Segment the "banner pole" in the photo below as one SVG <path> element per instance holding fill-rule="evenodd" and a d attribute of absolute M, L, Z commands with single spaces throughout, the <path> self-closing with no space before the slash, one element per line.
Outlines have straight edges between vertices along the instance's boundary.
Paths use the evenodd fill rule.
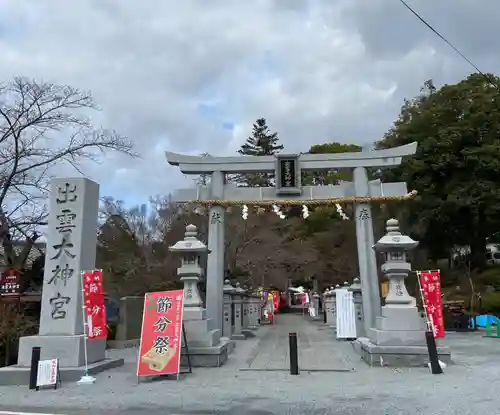
<path fill-rule="evenodd" d="M 87 348 L 88 332 L 88 323 L 86 317 L 86 310 L 84 290 L 84 278 L 85 272 L 81 270 L 81 279 L 80 277 L 81 285 L 82 312 L 82 316 L 84 336 L 84 374 L 81 378 L 77 383 L 80 384 L 92 384 L 96 382 L 96 378 L 92 376 L 89 376 L 88 371 L 88 352 Z"/>
<path fill-rule="evenodd" d="M 426 320 L 428 330 L 430 330 L 434 333 L 432 321 L 430 320 L 425 303 L 425 300 L 423 290 L 420 278 L 421 272 L 422 271 L 416 271 L 419 288 L 421 298 Z"/>
<path fill-rule="evenodd" d="M 417 277 L 419 285 L 424 311 L 426 316 L 427 324 L 427 329 L 425 333 L 426 342 L 429 358 L 429 363 L 430 369 L 432 374 L 442 374 L 443 372 L 439 358 L 436 341 L 434 333 L 434 323 L 432 317 L 428 313 L 425 304 L 424 294 L 420 277 L 421 275 L 421 271 L 417 271 Z M 423 271 L 426 272 L 434 272 L 432 271 Z"/>

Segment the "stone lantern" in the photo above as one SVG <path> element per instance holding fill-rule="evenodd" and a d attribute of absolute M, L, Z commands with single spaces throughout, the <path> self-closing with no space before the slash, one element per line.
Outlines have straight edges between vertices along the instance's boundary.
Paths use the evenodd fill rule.
<path fill-rule="evenodd" d="M 373 247 L 374 250 L 384 254 L 385 263 L 382 265 L 381 270 L 387 278 L 389 283 L 388 294 L 386 298 L 386 307 L 390 307 L 396 305 L 410 305 L 414 303 L 413 298 L 408 294 L 405 283 L 405 279 L 411 270 L 411 264 L 407 262 L 407 252 L 417 247 L 419 243 L 406 235 L 402 235 L 399 229 L 399 222 L 395 219 L 391 219 L 386 222 L 387 234 L 380 239 Z"/>
<path fill-rule="evenodd" d="M 177 273 L 184 285 L 184 314 L 190 308 L 196 307 L 200 308 L 203 304 L 198 287 L 198 283 L 203 275 L 203 270 L 201 266 L 201 257 L 208 254 L 208 249 L 206 245 L 197 239 L 197 228 L 193 225 L 186 226 L 185 238 L 168 248 L 172 252 L 176 252 L 181 253 L 181 266 L 177 269 Z"/>
<path fill-rule="evenodd" d="M 210 320 L 206 316 L 206 311 L 203 307 L 198 285 L 199 281 L 203 274 L 203 270 L 201 266 L 203 256 L 209 253 L 207 246 L 197 239 L 197 228 L 193 225 L 187 225 L 184 239 L 169 247 L 170 252 L 176 252 L 181 254 L 181 266 L 177 269 L 177 273 L 184 284 L 184 300 L 183 323 L 189 348 L 190 361 L 194 367 L 201 366 L 218 367 L 226 361 L 228 355 L 233 349 L 231 339 L 221 339 L 221 329 L 210 329 Z"/>
<path fill-rule="evenodd" d="M 405 284 L 405 280 L 411 270 L 411 264 L 407 262 L 407 252 L 417 247 L 418 242 L 400 233 L 399 222 L 395 219 L 391 219 L 386 222 L 387 233 L 373 246 L 374 250 L 384 254 L 385 262 L 380 268 L 389 281 L 389 290 L 385 305 L 381 310 L 381 316 L 376 318 L 376 327 L 368 329 L 367 338 L 360 338 L 355 342 L 354 347 L 361 355 L 362 359 L 371 365 L 396 366 L 423 366 L 428 364 L 428 354 L 425 336 L 425 320 L 420 316 L 413 297 L 408 294 Z M 447 347 L 438 347 L 439 359 L 445 362 L 450 362 L 450 353 Z"/>

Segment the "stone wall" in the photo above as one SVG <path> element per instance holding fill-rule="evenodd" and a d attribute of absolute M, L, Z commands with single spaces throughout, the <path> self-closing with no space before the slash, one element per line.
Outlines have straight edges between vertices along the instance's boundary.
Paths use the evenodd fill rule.
<path fill-rule="evenodd" d="M 120 310 L 119 319 L 116 336 L 116 342 L 126 342 L 132 340 L 140 339 L 144 302 L 144 296 L 131 296 L 129 297 L 124 297 L 120 299 Z"/>

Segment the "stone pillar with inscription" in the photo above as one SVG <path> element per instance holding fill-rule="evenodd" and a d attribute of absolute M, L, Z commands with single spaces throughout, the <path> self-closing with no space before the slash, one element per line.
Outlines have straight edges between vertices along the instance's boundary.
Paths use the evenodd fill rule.
<path fill-rule="evenodd" d="M 327 288 L 324 293 L 323 296 L 323 310 L 326 314 L 326 319 L 325 323 L 329 325 L 331 324 L 332 320 L 332 316 L 331 312 L 333 299 L 332 301 L 332 292 Z"/>
<path fill-rule="evenodd" d="M 240 287 L 240 283 L 236 283 L 236 285 L 233 297 L 234 309 L 234 331 L 231 337 L 232 340 L 245 340 L 246 336 L 242 332 L 242 327 L 243 305 L 243 300 L 244 290 Z"/>
<path fill-rule="evenodd" d="M 81 271 L 95 269 L 97 234 L 97 224 L 99 197 L 99 184 L 85 178 L 65 178 L 52 180 L 51 185 L 45 265 L 39 331 L 39 335 L 22 337 L 19 342 L 18 367 L 30 367 L 32 347 L 41 347 L 41 359 L 58 358 L 62 370 L 66 367 L 77 368 L 84 365 L 84 330 L 82 314 L 82 294 Z M 105 360 L 105 340 L 87 341 L 88 364 Z"/>
<path fill-rule="evenodd" d="M 337 304 L 336 295 L 338 290 L 340 290 L 340 285 L 336 284 L 335 288 L 331 287 L 330 289 L 331 305 L 330 303 L 331 311 L 331 318 L 330 327 L 331 327 L 336 330 L 337 326 Z"/>
<path fill-rule="evenodd" d="M 356 324 L 356 328 L 357 338 L 365 336 L 363 320 L 362 297 L 362 291 L 359 278 L 354 278 L 353 284 L 349 287 L 349 291 L 353 292 L 353 301 L 355 308 Z"/>
<path fill-rule="evenodd" d="M 314 312 L 314 314 L 313 319 L 318 320 L 322 318 L 322 316 L 320 316 L 320 296 L 317 292 L 314 292 L 313 296 L 312 294 L 312 301 Z"/>
<path fill-rule="evenodd" d="M 232 294 L 235 289 L 230 283 L 230 279 L 225 279 L 223 288 L 224 296 L 223 319 L 223 330 L 222 332 L 223 338 L 230 339 L 232 334 L 232 315 L 231 317 L 232 309 Z"/>
<path fill-rule="evenodd" d="M 211 327 L 222 331 L 223 307 L 224 264 L 224 258 L 225 242 L 224 238 L 225 216 L 225 210 L 223 206 L 217 205 L 212 205 L 209 210 L 208 246 L 209 252 L 207 262 L 206 289 L 206 305 L 207 315 L 211 320 Z M 222 200 L 224 195 L 224 187 L 225 177 L 223 172 L 219 171 L 212 172 L 211 185 L 211 190 L 213 199 L 218 200 Z"/>

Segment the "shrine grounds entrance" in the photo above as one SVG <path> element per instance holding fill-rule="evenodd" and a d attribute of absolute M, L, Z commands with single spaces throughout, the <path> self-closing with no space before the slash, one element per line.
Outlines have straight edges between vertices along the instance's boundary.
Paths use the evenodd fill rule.
<path fill-rule="evenodd" d="M 379 180 L 368 181 L 367 168 L 385 168 L 401 164 L 403 156 L 414 155 L 418 144 L 413 143 L 404 146 L 388 149 L 336 154 L 281 154 L 274 156 L 198 157 L 166 152 L 166 157 L 169 164 L 179 167 L 182 173 L 196 175 L 211 175 L 210 184 L 191 189 L 178 190 L 173 197 L 174 202 L 206 206 L 209 211 L 208 244 L 209 253 L 207 262 L 206 281 L 206 305 L 207 317 L 211 320 L 212 328 L 222 330 L 223 326 L 224 266 L 224 241 L 225 212 L 228 207 L 241 206 L 244 213 L 251 206 L 272 209 L 279 215 L 280 206 L 298 205 L 305 207 L 315 205 L 335 205 L 349 203 L 354 204 L 354 219 L 356 223 L 356 233 L 358 262 L 363 298 L 363 314 L 364 328 L 366 332 L 375 325 L 376 318 L 381 315 L 379 287 L 375 253 L 372 249 L 374 241 L 371 203 L 406 199 L 414 195 L 408 192 L 405 182 L 383 183 Z M 301 171 L 316 171 L 349 169 L 353 171 L 353 182 L 346 182 L 333 186 L 301 186 Z M 226 183 L 226 174 L 245 174 L 268 173 L 275 174 L 276 187 L 242 187 Z"/>
<path fill-rule="evenodd" d="M 354 370 L 355 364 L 359 359 L 349 342 L 336 341 L 334 330 L 320 320 L 312 320 L 306 316 L 295 313 L 278 313 L 275 318 L 276 323 L 266 331 L 252 351 L 241 371 L 256 371 L 269 372 L 290 370 L 290 362 L 289 333 L 296 333 L 298 340 L 298 364 L 300 372 L 350 372 Z"/>

